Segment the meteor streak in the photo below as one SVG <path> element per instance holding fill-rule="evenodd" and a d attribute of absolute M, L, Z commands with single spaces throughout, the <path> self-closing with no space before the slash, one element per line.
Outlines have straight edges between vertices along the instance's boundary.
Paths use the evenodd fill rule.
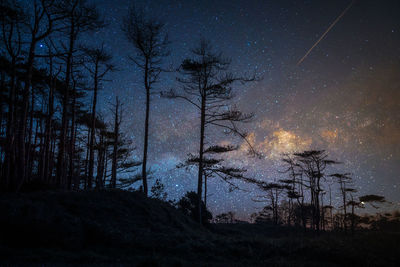
<path fill-rule="evenodd" d="M 307 52 L 298 62 L 297 65 L 298 67 L 310 53 L 319 43 L 334 26 L 345 14 L 351 7 L 354 3 L 357 0 L 353 0 L 346 8 L 336 19 L 328 28 L 322 35 Z"/>

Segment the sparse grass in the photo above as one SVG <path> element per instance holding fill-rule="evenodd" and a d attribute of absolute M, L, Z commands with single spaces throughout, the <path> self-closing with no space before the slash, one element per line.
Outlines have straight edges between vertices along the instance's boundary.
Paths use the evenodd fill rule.
<path fill-rule="evenodd" d="M 359 232 L 354 236 L 337 233 L 322 233 L 318 235 L 311 232 L 305 233 L 300 229 L 248 224 L 222 224 L 200 227 L 194 222 L 167 204 L 157 200 L 147 199 L 137 193 L 116 191 L 70 193 L 56 192 L 0 195 L 0 262 L 15 264 L 62 264 L 104 265 L 117 264 L 139 266 L 366 266 L 400 266 L 400 233 L 374 232 L 370 231 Z"/>

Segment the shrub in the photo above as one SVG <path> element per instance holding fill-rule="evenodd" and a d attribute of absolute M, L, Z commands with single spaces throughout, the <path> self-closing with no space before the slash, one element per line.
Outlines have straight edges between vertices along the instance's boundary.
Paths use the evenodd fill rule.
<path fill-rule="evenodd" d="M 199 221 L 198 202 L 198 194 L 192 191 L 190 191 L 185 194 L 177 203 L 177 208 L 182 211 L 185 215 L 189 216 L 195 220 L 195 221 Z M 202 224 L 207 224 L 212 219 L 212 215 L 210 211 L 208 210 L 207 209 L 203 201 L 201 201 L 201 206 Z"/>

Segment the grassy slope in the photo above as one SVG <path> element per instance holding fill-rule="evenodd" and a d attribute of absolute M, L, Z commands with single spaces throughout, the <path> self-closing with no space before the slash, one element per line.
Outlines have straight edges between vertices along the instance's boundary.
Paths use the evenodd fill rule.
<path fill-rule="evenodd" d="M 400 266 L 400 233 L 359 232 L 355 237 L 346 236 L 336 233 L 327 233 L 317 236 L 311 233 L 305 234 L 298 230 L 246 224 L 228 225 L 212 225 L 207 228 L 200 228 L 197 224 L 168 205 L 157 200 L 145 199 L 141 194 L 119 191 L 93 192 L 72 193 L 50 192 L 0 196 L 0 259 L 2 263 L 69 263 L 98 264 L 120 263 L 147 266 L 288 266 L 336 266 L 340 265 L 365 266 Z"/>

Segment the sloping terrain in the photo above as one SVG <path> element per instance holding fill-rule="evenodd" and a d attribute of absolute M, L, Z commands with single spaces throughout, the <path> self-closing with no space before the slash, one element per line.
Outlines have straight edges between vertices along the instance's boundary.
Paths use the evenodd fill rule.
<path fill-rule="evenodd" d="M 2 254 L 3 259 L 17 260 L 21 259 L 17 248 L 29 250 L 29 248 L 44 249 L 44 253 L 50 253 L 50 250 L 72 251 L 72 253 L 103 248 L 110 249 L 110 253 L 102 254 L 99 260 L 105 259 L 112 261 L 119 256 L 120 252 L 126 252 L 127 248 L 133 249 L 136 255 L 157 254 L 159 250 L 166 251 L 182 246 L 185 242 L 206 237 L 208 233 L 205 229 L 199 228 L 198 224 L 187 217 L 168 204 L 154 199 L 147 199 L 139 193 L 114 190 L 112 191 L 67 192 L 41 192 L 25 194 L 8 194 L 0 196 L 0 237 L 2 247 L 11 247 L 15 256 Z M 83 261 L 87 260 L 91 261 L 91 255 L 81 255 Z M 38 255 L 31 255 L 34 261 Z M 72 255 L 65 255 L 67 259 Z M 58 261 L 62 259 L 50 259 Z M 97 256 L 93 256 L 95 261 Z M 38 257 L 39 262 L 42 257 Z"/>
<path fill-rule="evenodd" d="M 25 194 L 0 194 L 0 263 L 23 264 L 62 264 L 79 263 L 85 265 L 99 265 L 120 264 L 130 266 L 339 266 L 347 265 L 358 266 L 399 266 L 400 244 L 400 233 L 380 233 L 374 232 L 360 233 L 354 237 L 333 233 L 317 235 L 293 229 L 249 224 L 211 225 L 203 228 L 168 204 L 157 200 L 144 198 L 140 193 L 113 190 L 111 191 L 65 192 L 40 192 Z"/>

